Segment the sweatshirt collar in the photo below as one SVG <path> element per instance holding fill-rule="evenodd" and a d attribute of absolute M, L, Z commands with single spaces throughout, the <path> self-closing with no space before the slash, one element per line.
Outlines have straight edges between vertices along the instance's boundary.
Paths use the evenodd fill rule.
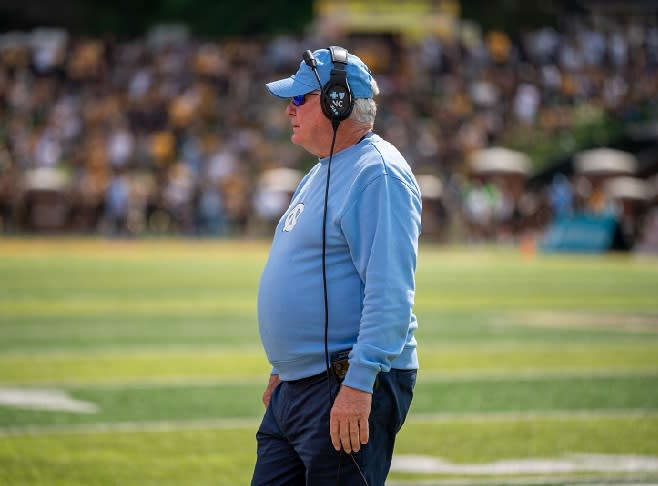
<path fill-rule="evenodd" d="M 369 131 L 355 144 L 333 154 L 334 161 L 339 155 L 341 157 L 353 150 L 361 144 L 370 139 L 371 137 L 376 136 L 373 131 Z M 329 162 L 329 156 L 325 157 L 319 158 L 319 162 L 324 165 Z"/>

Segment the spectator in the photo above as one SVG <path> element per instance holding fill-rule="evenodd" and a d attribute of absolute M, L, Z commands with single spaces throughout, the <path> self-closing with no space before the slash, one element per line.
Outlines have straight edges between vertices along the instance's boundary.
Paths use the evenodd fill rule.
<path fill-rule="evenodd" d="M 549 189 L 549 197 L 553 218 L 561 218 L 571 216 L 574 211 L 574 197 L 572 185 L 568 178 L 562 174 L 558 174 L 554 176 Z"/>

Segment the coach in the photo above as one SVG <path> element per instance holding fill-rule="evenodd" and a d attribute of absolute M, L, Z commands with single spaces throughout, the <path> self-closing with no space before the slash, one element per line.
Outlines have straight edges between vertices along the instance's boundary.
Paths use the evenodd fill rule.
<path fill-rule="evenodd" d="M 259 334 L 273 370 L 262 399 L 267 409 L 257 435 L 257 460 L 251 485 L 383 485 L 389 470 L 395 439 L 410 406 L 418 365 L 414 332 L 418 324 L 412 311 L 415 289 L 414 276 L 420 230 L 421 194 L 410 167 L 397 149 L 372 131 L 377 108 L 373 98 L 379 91 L 368 67 L 357 57 L 338 47 L 306 52 L 295 75 L 266 85 L 272 95 L 289 100 L 286 110 L 292 129 L 291 141 L 320 159 L 301 181 L 275 231 L 270 253 L 261 277 L 258 296 Z"/>

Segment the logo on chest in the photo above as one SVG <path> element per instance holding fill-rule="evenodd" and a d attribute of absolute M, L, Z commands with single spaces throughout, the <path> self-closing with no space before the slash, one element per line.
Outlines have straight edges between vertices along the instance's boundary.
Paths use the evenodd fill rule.
<path fill-rule="evenodd" d="M 304 203 L 299 203 L 289 212 L 285 219 L 283 231 L 285 232 L 289 232 L 293 229 L 297 222 L 301 214 L 304 210 Z"/>

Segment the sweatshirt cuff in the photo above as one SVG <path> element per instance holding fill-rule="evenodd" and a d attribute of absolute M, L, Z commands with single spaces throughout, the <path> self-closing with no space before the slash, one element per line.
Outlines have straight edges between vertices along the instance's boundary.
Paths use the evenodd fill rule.
<path fill-rule="evenodd" d="M 343 383 L 344 385 L 369 393 L 373 392 L 374 383 L 379 372 L 379 369 L 357 364 L 351 363 Z"/>

